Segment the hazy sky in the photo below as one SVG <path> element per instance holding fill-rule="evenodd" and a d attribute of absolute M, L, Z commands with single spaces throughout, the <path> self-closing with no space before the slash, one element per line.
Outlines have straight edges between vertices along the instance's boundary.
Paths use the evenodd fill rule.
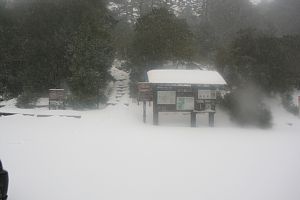
<path fill-rule="evenodd" d="M 255 4 L 259 3 L 263 1 L 265 2 L 269 2 L 273 0 L 249 0 Z"/>
<path fill-rule="evenodd" d="M 259 3 L 261 0 L 249 0 L 255 4 Z"/>

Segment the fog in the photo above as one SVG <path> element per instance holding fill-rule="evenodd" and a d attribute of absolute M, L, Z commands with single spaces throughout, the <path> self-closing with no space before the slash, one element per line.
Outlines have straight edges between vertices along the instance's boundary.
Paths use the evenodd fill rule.
<path fill-rule="evenodd" d="M 174 68 L 178 68 L 178 63 L 196 63 L 193 68 L 200 65 L 202 70 L 217 70 L 227 82 L 230 92 L 235 88 L 244 88 L 248 82 L 255 83 L 265 95 L 279 94 L 283 96 L 289 95 L 293 89 L 299 87 L 300 70 L 298 64 L 300 60 L 299 51 L 300 15 L 299 0 L 271 1 L 225 0 L 190 0 L 186 1 L 172 0 L 85 0 L 57 0 L 53 1 L 25 0 L 6 1 L 2 0 L 0 10 L 1 39 L 0 94 L 2 99 L 19 98 L 18 107 L 32 107 L 38 98 L 48 93 L 48 88 L 65 88 L 71 95 L 69 105 L 76 107 L 86 107 L 93 108 L 101 102 L 105 102 L 108 98 L 104 92 L 112 78 L 109 71 L 114 60 L 122 61 L 124 69 L 131 72 L 130 79 L 132 85 L 140 81 L 145 81 L 145 75 L 148 70 L 162 68 L 168 63 L 174 63 Z M 131 94 L 133 98 L 138 94 L 135 88 L 131 86 Z"/>
<path fill-rule="evenodd" d="M 299 120 L 300 94 L 300 0 L 0 0 L 0 157 L 11 178 L 9 184 L 9 199 L 35 200 L 120 199 L 141 200 L 145 199 L 166 200 L 188 199 L 273 200 L 300 200 L 300 160 Z M 147 71 L 156 70 L 153 76 L 160 77 L 162 68 L 166 74 L 156 82 L 151 82 L 147 76 Z M 5 190 L 0 179 L 0 199 L 6 199 Z"/>

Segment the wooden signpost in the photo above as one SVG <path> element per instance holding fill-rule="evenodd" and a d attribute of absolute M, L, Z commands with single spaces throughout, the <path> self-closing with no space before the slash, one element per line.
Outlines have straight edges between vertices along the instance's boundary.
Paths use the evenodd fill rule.
<path fill-rule="evenodd" d="M 141 101 L 143 102 L 143 122 L 146 123 L 146 101 L 152 101 L 153 97 L 152 85 L 150 83 L 146 82 L 139 82 L 138 85 L 138 102 Z"/>

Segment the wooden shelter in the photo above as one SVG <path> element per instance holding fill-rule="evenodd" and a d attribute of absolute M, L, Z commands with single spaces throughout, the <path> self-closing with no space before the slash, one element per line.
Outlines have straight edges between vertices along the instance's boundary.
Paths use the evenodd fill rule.
<path fill-rule="evenodd" d="M 142 88 L 152 88 L 151 89 L 139 91 L 139 99 L 143 101 L 143 96 L 147 97 L 144 101 L 144 110 L 145 108 L 145 101 L 150 99 L 153 100 L 153 125 L 159 125 L 159 112 L 191 112 L 191 126 L 196 127 L 196 113 L 209 113 L 209 125 L 214 127 L 214 115 L 216 111 L 216 100 L 218 91 L 223 90 L 226 83 L 222 76 L 217 71 L 191 70 L 152 70 L 147 72 L 148 79 L 148 83 L 142 83 L 138 84 L 143 86 Z M 148 85 L 148 87 L 144 85 Z M 145 122 L 145 115 L 144 120 Z"/>

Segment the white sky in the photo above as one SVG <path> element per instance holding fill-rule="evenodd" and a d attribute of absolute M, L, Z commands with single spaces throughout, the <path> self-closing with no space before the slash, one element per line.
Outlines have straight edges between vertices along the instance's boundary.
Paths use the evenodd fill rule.
<path fill-rule="evenodd" d="M 265 2 L 270 2 L 274 0 L 250 0 L 252 3 L 257 4 L 264 1 Z"/>
<path fill-rule="evenodd" d="M 249 0 L 253 3 L 256 4 L 261 2 L 261 0 Z"/>

